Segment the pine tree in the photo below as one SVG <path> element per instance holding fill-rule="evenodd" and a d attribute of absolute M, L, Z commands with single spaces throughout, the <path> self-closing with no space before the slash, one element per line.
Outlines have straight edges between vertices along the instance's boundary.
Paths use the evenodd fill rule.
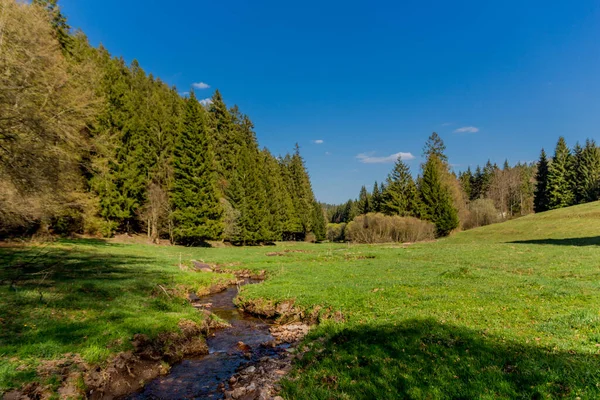
<path fill-rule="evenodd" d="M 570 169 L 572 166 L 572 156 L 564 137 L 560 137 L 556 146 L 554 156 L 548 170 L 548 181 L 549 201 L 550 209 L 560 208 L 569 206 L 573 204 L 575 200 L 573 189 L 573 175 Z"/>
<path fill-rule="evenodd" d="M 445 166 L 435 153 L 431 153 L 423 167 L 423 174 L 420 180 L 420 185 L 419 189 L 422 203 L 421 214 L 422 218 L 433 222 L 436 226 L 436 232 L 438 236 L 447 236 L 450 232 L 458 227 L 459 223 L 458 214 L 452 203 L 451 195 L 447 187 L 443 184 L 442 177 L 442 169 Z"/>
<path fill-rule="evenodd" d="M 313 213 L 312 232 L 315 236 L 316 241 L 321 241 L 325 240 L 326 236 L 326 222 L 324 213 L 323 209 L 317 201 L 313 201 Z"/>
<path fill-rule="evenodd" d="M 302 220 L 296 207 L 297 201 L 295 201 L 296 193 L 296 186 L 291 171 L 291 165 L 292 159 L 290 155 L 286 153 L 286 156 L 279 159 L 280 172 L 284 185 L 284 198 L 286 214 L 283 225 L 283 240 L 296 240 L 301 239 L 303 232 Z"/>
<path fill-rule="evenodd" d="M 574 197 L 573 204 L 580 204 L 584 202 L 583 198 L 584 196 L 584 189 L 582 184 L 583 180 L 583 147 L 577 142 L 573 149 L 571 160 L 571 165 L 569 166 L 571 173 L 571 189 L 573 193 Z"/>
<path fill-rule="evenodd" d="M 205 112 L 192 91 L 185 103 L 181 129 L 176 141 L 174 151 L 174 179 L 171 192 L 171 201 L 173 210 L 174 236 L 176 242 L 183 244 L 197 244 L 208 240 L 220 238 L 223 230 L 222 220 L 223 212 L 219 199 L 217 190 L 212 151 L 207 133 Z"/>
<path fill-rule="evenodd" d="M 294 207 L 301 223 L 302 229 L 300 233 L 302 237 L 312 231 L 313 215 L 313 207 L 314 197 L 310 183 L 310 180 L 305 168 L 304 161 L 301 157 L 298 144 L 296 144 L 294 153 L 291 157 L 289 164 L 289 169 L 292 185 L 292 200 L 294 203 Z"/>
<path fill-rule="evenodd" d="M 380 191 L 378 183 L 377 184 L 377 180 L 374 184 L 371 197 L 372 201 L 371 207 L 373 212 L 381 212 L 382 200 L 382 195 Z"/>
<path fill-rule="evenodd" d="M 580 202 L 590 202 L 600 199 L 600 149 L 593 140 L 588 139 L 581 153 L 581 159 L 578 165 L 578 171 L 576 184 Z"/>
<path fill-rule="evenodd" d="M 431 155 L 435 155 L 442 162 L 446 164 L 448 160 L 445 154 L 446 147 L 443 141 L 439 135 L 434 131 L 429 137 L 424 147 L 423 152 L 423 157 L 427 158 Z"/>
<path fill-rule="evenodd" d="M 473 174 L 470 168 L 468 166 L 467 170 L 459 175 L 459 179 L 461 184 L 462 189 L 465 193 L 468 199 L 471 200 L 472 198 L 473 193 L 472 187 L 472 183 L 474 179 Z"/>
<path fill-rule="evenodd" d="M 359 200 L 358 198 L 357 206 L 359 214 L 366 214 L 370 212 L 371 212 L 371 197 L 367 191 L 365 186 L 362 186 L 359 195 Z"/>
<path fill-rule="evenodd" d="M 266 190 L 266 196 L 265 205 L 268 212 L 265 222 L 270 229 L 269 236 L 265 239 L 273 241 L 282 239 L 284 223 L 286 220 L 288 211 L 286 208 L 286 204 L 291 207 L 291 200 L 285 186 L 278 161 L 271 154 L 267 149 L 263 149 L 262 152 L 264 172 L 262 176 L 263 180 L 263 184 Z"/>
<path fill-rule="evenodd" d="M 236 158 L 240 150 L 240 139 L 239 131 L 234 122 L 234 118 L 228 109 L 224 102 L 220 92 L 217 89 L 211 99 L 212 100 L 208 108 L 210 116 L 210 129 L 211 145 L 215 156 L 216 168 L 218 176 L 218 186 L 221 196 L 225 196 L 229 182 L 234 174 Z"/>
<path fill-rule="evenodd" d="M 549 163 L 544 149 L 542 149 L 537 166 L 537 170 L 535 178 L 536 184 L 534 195 L 534 211 L 537 213 L 546 211 L 550 209 L 550 202 L 548 182 Z"/>
<path fill-rule="evenodd" d="M 420 216 L 420 206 L 417 188 L 411 174 L 408 165 L 398 158 L 392 171 L 389 175 L 387 181 L 386 189 L 382 196 L 383 198 L 382 210 L 389 215 L 412 216 Z"/>

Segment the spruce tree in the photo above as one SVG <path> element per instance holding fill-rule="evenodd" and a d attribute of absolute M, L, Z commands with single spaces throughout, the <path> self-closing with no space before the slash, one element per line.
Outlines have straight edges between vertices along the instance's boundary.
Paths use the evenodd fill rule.
<path fill-rule="evenodd" d="M 468 166 L 467 170 L 459 175 L 459 179 L 461 184 L 461 186 L 468 199 L 471 200 L 473 192 L 472 187 L 472 183 L 474 179 L 473 174 L 470 168 Z"/>
<path fill-rule="evenodd" d="M 387 180 L 386 189 L 383 194 L 382 211 L 389 215 L 412 216 L 420 216 L 420 203 L 417 188 L 410 172 L 410 169 L 405 162 L 398 158 L 392 171 L 389 175 Z"/>
<path fill-rule="evenodd" d="M 284 158 L 279 157 L 279 164 L 282 178 L 285 190 L 283 192 L 286 215 L 283 225 L 283 240 L 297 240 L 301 238 L 303 231 L 302 221 L 297 206 L 297 201 L 295 201 L 296 193 L 296 186 L 291 171 L 291 166 L 292 158 L 288 153 Z"/>
<path fill-rule="evenodd" d="M 236 157 L 240 150 L 240 138 L 239 131 L 234 122 L 234 117 L 227 108 L 220 93 L 217 89 L 211 99 L 212 101 L 208 108 L 210 116 L 210 140 L 215 158 L 218 177 L 218 187 L 222 196 L 226 196 L 226 191 L 235 169 Z"/>
<path fill-rule="evenodd" d="M 371 212 L 371 197 L 367 191 L 365 186 L 362 186 L 359 195 L 359 200 L 358 198 L 357 206 L 359 214 L 366 214 L 370 212 Z"/>
<path fill-rule="evenodd" d="M 588 139 L 581 153 L 581 160 L 578 164 L 577 185 L 580 198 L 580 202 L 590 202 L 600 199 L 600 149 L 593 140 Z"/>
<path fill-rule="evenodd" d="M 439 135 L 434 131 L 429 137 L 424 147 L 423 152 L 423 157 L 427 159 L 431 155 L 435 155 L 442 162 L 446 164 L 448 160 L 445 154 L 446 147 L 443 141 Z"/>
<path fill-rule="evenodd" d="M 223 211 L 219 200 L 213 161 L 213 155 L 207 132 L 205 111 L 192 91 L 185 104 L 180 132 L 175 143 L 173 159 L 174 176 L 171 193 L 172 217 L 174 226 L 173 231 L 175 242 L 183 244 L 198 244 L 208 240 L 221 238 L 223 227 L 222 221 Z"/>
<path fill-rule="evenodd" d="M 556 146 L 554 156 L 548 170 L 548 180 L 549 202 L 550 209 L 562 208 L 574 204 L 575 198 L 573 191 L 573 174 L 571 169 L 572 165 L 572 156 L 569 148 L 568 148 L 564 137 L 560 137 Z"/>
<path fill-rule="evenodd" d="M 287 214 L 286 204 L 292 205 L 290 200 L 286 201 L 285 195 L 289 200 L 289 194 L 286 189 L 277 159 L 265 148 L 262 152 L 263 161 L 262 159 L 264 173 L 262 174 L 263 184 L 266 190 L 266 194 L 265 207 L 268 211 L 265 222 L 271 230 L 266 240 L 281 240 L 283 236 L 283 229 Z"/>
<path fill-rule="evenodd" d="M 584 202 L 583 198 L 584 196 L 584 189 L 582 184 L 583 180 L 583 170 L 582 166 L 583 162 L 583 147 L 577 142 L 574 147 L 572 153 L 570 169 L 571 173 L 571 187 L 574 197 L 573 204 L 580 204 Z"/>
<path fill-rule="evenodd" d="M 549 165 L 546 154 L 544 149 L 542 149 L 539 160 L 537 164 L 537 170 L 535 178 L 536 182 L 534 197 L 534 211 L 537 213 L 546 211 L 550 209 L 550 203 L 548 181 L 548 177 Z"/>
<path fill-rule="evenodd" d="M 326 236 L 326 221 L 323 209 L 317 201 L 313 201 L 313 212 L 312 233 L 315 235 L 316 241 L 321 241 L 325 240 Z"/>
<path fill-rule="evenodd" d="M 454 207 L 449 189 L 443 184 L 442 177 L 442 168 L 444 168 L 444 163 L 439 159 L 435 153 L 431 153 L 423 167 L 423 174 L 420 180 L 419 190 L 422 204 L 421 209 L 421 217 L 432 222 L 436 225 L 436 230 L 437 236 L 446 236 L 459 226 L 458 212 Z"/>
<path fill-rule="evenodd" d="M 372 201 L 371 202 L 371 207 L 373 212 L 381 212 L 382 198 L 382 197 L 378 183 L 377 184 L 377 180 L 374 184 L 371 197 Z"/>

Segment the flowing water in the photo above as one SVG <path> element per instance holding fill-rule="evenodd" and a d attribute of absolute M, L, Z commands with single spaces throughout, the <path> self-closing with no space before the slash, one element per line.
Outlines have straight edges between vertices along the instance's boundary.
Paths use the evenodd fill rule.
<path fill-rule="evenodd" d="M 233 301 L 238 292 L 238 287 L 232 286 L 225 291 L 212 295 L 202 297 L 202 303 L 212 303 L 210 310 L 224 320 L 228 321 L 232 327 L 218 330 L 206 339 L 210 354 L 196 358 L 187 359 L 171 368 L 169 374 L 158 378 L 147 384 L 141 392 L 127 397 L 132 400 L 153 399 L 218 399 L 223 397 L 219 385 L 226 382 L 234 373 L 247 364 L 258 361 L 261 357 L 275 357 L 283 350 L 281 346 L 274 348 L 260 344 L 274 340 L 269 331 L 269 323 L 239 310 L 234 306 Z M 248 281 L 244 283 L 255 283 L 258 281 Z M 246 346 L 239 346 L 240 341 Z"/>

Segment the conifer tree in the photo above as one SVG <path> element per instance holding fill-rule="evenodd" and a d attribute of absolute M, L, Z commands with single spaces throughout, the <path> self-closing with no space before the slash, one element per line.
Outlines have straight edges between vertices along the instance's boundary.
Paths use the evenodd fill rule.
<path fill-rule="evenodd" d="M 296 195 L 296 186 L 291 171 L 291 166 L 292 158 L 288 153 L 286 156 L 279 159 L 280 171 L 283 181 L 285 189 L 284 196 L 286 215 L 283 225 L 283 240 L 296 240 L 301 239 L 303 231 L 302 221 L 297 206 Z"/>
<path fill-rule="evenodd" d="M 447 236 L 453 230 L 457 228 L 459 223 L 457 211 L 453 205 L 451 195 L 448 189 L 444 184 L 442 180 L 442 168 L 445 166 L 435 153 L 431 153 L 423 167 L 423 174 L 420 180 L 420 185 L 419 189 L 422 203 L 421 212 L 421 217 L 432 222 L 436 225 L 436 232 L 438 236 Z"/>
<path fill-rule="evenodd" d="M 387 181 L 386 189 L 382 196 L 383 198 L 382 208 L 383 212 L 389 215 L 412 216 L 420 216 L 420 205 L 418 192 L 408 166 L 401 158 L 398 158 L 392 171 L 389 175 Z"/>
<path fill-rule="evenodd" d="M 174 151 L 174 179 L 171 192 L 171 201 L 173 210 L 174 236 L 176 242 L 183 244 L 196 244 L 213 239 L 219 239 L 223 231 L 222 219 L 223 215 L 222 207 L 219 201 L 214 168 L 212 151 L 207 133 L 205 112 L 192 91 L 190 97 L 186 100 L 181 129 L 176 141 Z"/>
<path fill-rule="evenodd" d="M 590 202 L 600 199 L 600 149 L 593 140 L 588 139 L 581 153 L 581 160 L 578 164 L 579 174 L 578 172 L 577 187 L 580 198 L 580 202 Z"/>
<path fill-rule="evenodd" d="M 373 212 L 381 212 L 382 198 L 382 197 L 378 183 L 377 184 L 377 180 L 374 184 L 371 197 L 372 199 L 372 203 L 371 207 Z"/>
<path fill-rule="evenodd" d="M 431 155 L 435 155 L 442 163 L 447 163 L 447 157 L 445 154 L 446 147 L 443 141 L 439 135 L 434 131 L 429 137 L 424 147 L 423 152 L 423 157 L 427 158 Z"/>
<path fill-rule="evenodd" d="M 572 164 L 572 156 L 564 137 L 560 137 L 556 146 L 554 156 L 548 170 L 548 181 L 549 203 L 550 209 L 553 209 L 570 206 L 574 203 L 575 199 L 573 191 L 573 175 L 571 170 Z"/>
<path fill-rule="evenodd" d="M 469 200 L 472 200 L 473 191 L 472 188 L 472 183 L 474 179 L 473 174 L 470 167 L 468 167 L 466 171 L 460 174 L 459 178 L 461 185 L 462 189 L 466 195 Z"/>
<path fill-rule="evenodd" d="M 220 93 L 217 89 L 211 99 L 212 100 L 208 108 L 210 115 L 210 142 L 215 156 L 216 168 L 218 176 L 218 186 L 222 197 L 226 195 L 228 185 L 234 173 L 236 158 L 240 150 L 240 141 L 239 131 L 234 123 L 234 117 L 227 108 Z"/>
<path fill-rule="evenodd" d="M 358 198 L 357 206 L 359 214 L 366 214 L 370 212 L 371 212 L 371 197 L 367 191 L 365 186 L 362 186 L 359 195 L 359 200 Z"/>
<path fill-rule="evenodd" d="M 262 174 L 263 182 L 266 192 L 265 207 L 268 211 L 265 222 L 270 229 L 269 235 L 265 239 L 273 241 L 282 239 L 284 223 L 285 222 L 289 211 L 286 207 L 291 207 L 291 200 L 285 186 L 278 161 L 272 155 L 265 147 L 262 151 L 264 173 Z"/>
<path fill-rule="evenodd" d="M 580 204 L 584 202 L 583 198 L 584 194 L 583 195 L 584 190 L 582 186 L 583 178 L 583 147 L 577 142 L 574 147 L 571 158 L 571 165 L 569 166 L 571 173 L 571 188 L 573 192 L 574 197 L 573 204 Z"/>
<path fill-rule="evenodd" d="M 316 201 L 313 201 L 313 213 L 312 232 L 315 236 L 316 241 L 321 241 L 325 240 L 326 236 L 326 222 L 325 217 L 322 206 Z"/>

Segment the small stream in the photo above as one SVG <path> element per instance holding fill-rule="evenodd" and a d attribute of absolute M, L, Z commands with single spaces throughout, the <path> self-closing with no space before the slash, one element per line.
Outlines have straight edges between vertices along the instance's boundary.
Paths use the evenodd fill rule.
<path fill-rule="evenodd" d="M 218 399 L 223 397 L 222 392 L 218 386 L 223 383 L 227 384 L 227 380 L 235 373 L 246 365 L 257 361 L 263 357 L 275 357 L 285 348 L 281 346 L 274 348 L 260 345 L 274 340 L 269 331 L 269 323 L 239 310 L 232 303 L 238 292 L 238 286 L 232 286 L 220 293 L 201 297 L 202 303 L 213 303 L 209 310 L 230 324 L 230 328 L 218 330 L 206 339 L 210 354 L 196 358 L 186 359 L 172 367 L 168 375 L 162 376 L 148 383 L 141 392 L 132 395 L 126 398 L 132 400 L 155 399 Z M 248 280 L 244 284 L 256 283 L 260 281 Z M 243 342 L 247 347 L 240 349 L 239 342 Z"/>

